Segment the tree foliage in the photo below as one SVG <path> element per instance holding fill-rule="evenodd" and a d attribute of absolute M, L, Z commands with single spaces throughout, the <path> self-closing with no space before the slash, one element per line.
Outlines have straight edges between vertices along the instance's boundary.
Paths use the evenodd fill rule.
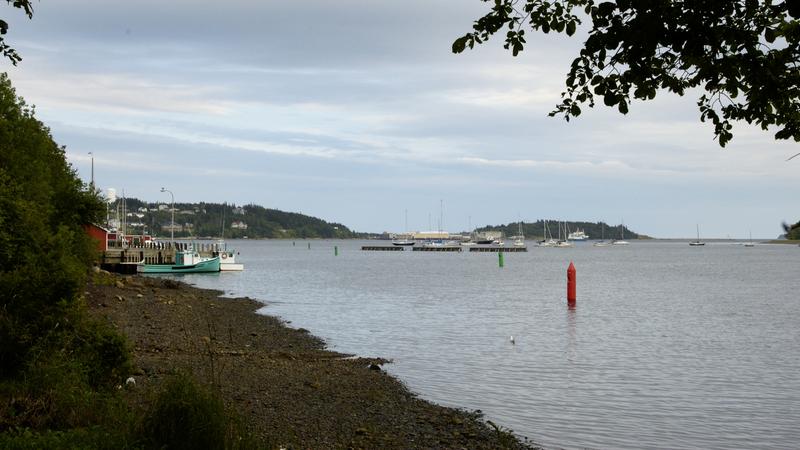
<path fill-rule="evenodd" d="M 15 65 L 22 59 L 16 51 L 5 42 L 5 36 L 7 33 L 10 25 L 4 20 L 0 19 L 0 50 L 3 56 L 7 58 Z M 33 8 L 30 0 L 6 0 L 8 4 L 10 4 L 16 8 L 23 9 L 28 18 L 32 18 L 33 14 Z"/>
<path fill-rule="evenodd" d="M 245 236 L 253 238 L 353 238 L 356 234 L 343 224 L 327 222 L 321 219 L 303 214 L 272 209 L 253 204 L 238 207 L 234 204 L 202 203 L 175 203 L 175 223 L 180 226 L 190 224 L 192 228 L 174 232 L 175 237 L 210 237 L 241 238 Z M 148 210 L 140 213 L 142 218 L 130 218 L 127 226 L 129 234 L 141 233 L 164 236 L 164 227 L 169 225 L 172 217 L 168 210 L 158 210 L 159 203 L 146 202 L 132 197 L 124 200 L 127 210 L 136 214 L 140 208 Z M 236 222 L 243 222 L 248 226 L 245 230 L 233 226 Z M 109 207 L 115 211 L 123 200 L 119 199 Z M 131 222 L 145 225 L 144 231 L 140 226 L 132 226 Z M 117 213 L 111 213 L 113 218 Z M 222 229 L 223 223 L 225 228 L 223 233 Z"/>
<path fill-rule="evenodd" d="M 491 0 L 492 6 L 488 13 L 474 22 L 472 31 L 454 41 L 452 48 L 456 54 L 481 43 L 505 29 L 505 46 L 515 56 L 525 48 L 525 29 L 573 35 L 584 21 L 592 23 L 584 47 L 569 69 L 561 102 L 550 115 L 562 115 L 566 120 L 581 115 L 581 105 L 595 106 L 595 98 L 627 115 L 631 99 L 652 100 L 661 89 L 681 95 L 693 87 L 704 91 L 697 101 L 701 121 L 711 121 L 718 143 L 724 147 L 732 137 L 732 121 L 742 120 L 766 130 L 771 126 L 777 127 L 775 138 L 800 140 L 800 72 L 798 68 L 800 33 L 800 0 L 738 0 L 716 1 L 632 0 L 601 1 L 591 0 Z"/>
<path fill-rule="evenodd" d="M 521 228 L 523 236 L 529 239 L 544 239 L 545 227 L 547 228 L 548 237 L 557 236 L 559 227 L 565 225 L 570 232 L 581 230 L 585 232 L 591 239 L 619 239 L 623 238 L 630 239 L 638 239 L 647 238 L 647 236 L 636 233 L 631 230 L 624 225 L 612 225 L 601 222 L 583 222 L 563 221 L 555 219 L 547 219 L 534 222 L 517 222 L 500 225 L 490 225 L 474 230 L 478 232 L 500 231 L 506 236 L 511 236 L 518 235 Z"/>
<path fill-rule="evenodd" d="M 786 238 L 790 240 L 800 240 L 800 222 L 794 223 L 796 224 L 791 224 L 783 223 L 782 226 L 785 232 Z"/>
<path fill-rule="evenodd" d="M 0 73 L 0 287 L 0 377 L 15 373 L 29 360 L 30 350 L 75 325 L 68 320 L 84 283 L 88 266 L 93 257 L 91 243 L 80 226 L 98 219 L 105 210 L 99 198 L 88 190 L 65 159 L 64 149 L 54 142 L 47 128 L 35 118 L 33 109 L 17 96 L 7 76 Z"/>

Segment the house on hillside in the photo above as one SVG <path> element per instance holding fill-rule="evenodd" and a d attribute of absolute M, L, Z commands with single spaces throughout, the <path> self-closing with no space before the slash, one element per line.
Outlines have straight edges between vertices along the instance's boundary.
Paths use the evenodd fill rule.
<path fill-rule="evenodd" d="M 180 224 L 176 223 L 173 225 L 169 223 L 167 223 L 161 225 L 161 230 L 165 232 L 182 232 L 183 228 Z"/>
<path fill-rule="evenodd" d="M 231 228 L 234 229 L 245 230 L 249 227 L 248 226 L 245 222 L 241 221 L 235 221 L 231 223 Z"/>

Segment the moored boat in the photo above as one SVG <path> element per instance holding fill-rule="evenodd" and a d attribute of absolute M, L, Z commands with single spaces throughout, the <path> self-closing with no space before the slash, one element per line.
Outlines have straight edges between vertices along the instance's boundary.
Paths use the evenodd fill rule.
<path fill-rule="evenodd" d="M 568 240 L 576 241 L 580 241 L 589 239 L 589 236 L 582 230 L 578 229 L 577 231 L 572 232 L 568 234 Z"/>
<path fill-rule="evenodd" d="M 143 262 L 137 263 L 137 273 L 203 273 L 220 272 L 220 256 L 209 258 L 202 257 L 197 253 L 192 250 L 176 251 L 175 264 L 146 264 Z"/>
<path fill-rule="evenodd" d="M 245 266 L 241 263 L 237 263 L 235 259 L 236 257 L 236 252 L 232 250 L 225 250 L 217 252 L 215 256 L 218 256 L 220 260 L 220 271 L 243 271 Z"/>
<path fill-rule="evenodd" d="M 392 243 L 395 246 L 411 246 L 415 245 L 415 241 L 408 239 L 396 239 L 398 240 L 393 240 Z"/>
<path fill-rule="evenodd" d="M 220 257 L 220 271 L 244 271 L 244 265 L 236 262 L 237 251 L 228 249 L 227 244 L 224 239 L 220 239 L 215 242 L 212 247 L 211 257 Z"/>
<path fill-rule="evenodd" d="M 689 245 L 692 246 L 704 246 L 705 244 L 704 242 L 700 241 L 699 234 L 699 223 L 697 226 L 697 239 L 698 240 L 689 242 Z"/>

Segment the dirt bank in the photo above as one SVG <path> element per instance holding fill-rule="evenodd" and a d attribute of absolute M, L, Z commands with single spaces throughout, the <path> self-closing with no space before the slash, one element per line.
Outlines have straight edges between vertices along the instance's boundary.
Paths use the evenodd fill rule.
<path fill-rule="evenodd" d="M 106 275 L 101 273 L 88 288 L 86 298 L 93 315 L 107 319 L 128 337 L 133 346 L 137 388 L 144 391 L 175 369 L 189 370 L 200 380 L 215 385 L 226 403 L 237 411 L 268 447 L 309 448 L 530 448 L 527 444 L 484 423 L 477 414 L 434 405 L 418 398 L 379 367 L 386 361 L 351 357 L 324 349 L 324 343 L 304 330 L 289 328 L 278 319 L 253 313 L 263 304 L 247 298 L 231 299 L 219 297 L 219 292 L 195 288 L 169 279 Z"/>

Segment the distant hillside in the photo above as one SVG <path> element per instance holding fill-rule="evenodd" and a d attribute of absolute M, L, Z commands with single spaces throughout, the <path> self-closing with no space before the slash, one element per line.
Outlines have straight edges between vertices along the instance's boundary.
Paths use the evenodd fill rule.
<path fill-rule="evenodd" d="M 251 204 L 245 205 L 206 203 L 175 203 L 175 222 L 174 233 L 175 237 L 209 237 L 214 238 L 222 236 L 224 218 L 224 238 L 349 238 L 356 237 L 355 233 L 342 224 L 327 222 L 321 219 L 297 213 L 287 212 Z M 171 212 L 169 202 L 152 203 L 133 198 L 129 198 L 124 200 L 120 199 L 109 205 L 109 214 L 111 226 L 119 226 L 118 218 L 127 220 L 127 234 L 145 233 L 163 237 L 170 235 Z"/>
<path fill-rule="evenodd" d="M 624 229 L 624 239 L 650 239 L 650 237 L 645 235 L 641 235 L 632 231 L 628 228 L 620 225 L 610 225 L 603 222 L 568 222 L 566 224 L 569 231 L 583 230 L 588 235 L 590 239 L 620 239 Z M 539 220 L 532 223 L 522 222 L 522 230 L 527 239 L 542 239 L 544 227 L 544 220 Z M 478 232 L 493 231 L 491 230 L 501 231 L 507 236 L 518 235 L 520 221 L 507 224 L 483 227 L 477 229 Z M 547 224 L 549 231 L 554 237 L 558 237 L 558 225 L 560 222 L 563 230 L 563 223 L 556 220 L 548 219 Z"/>

